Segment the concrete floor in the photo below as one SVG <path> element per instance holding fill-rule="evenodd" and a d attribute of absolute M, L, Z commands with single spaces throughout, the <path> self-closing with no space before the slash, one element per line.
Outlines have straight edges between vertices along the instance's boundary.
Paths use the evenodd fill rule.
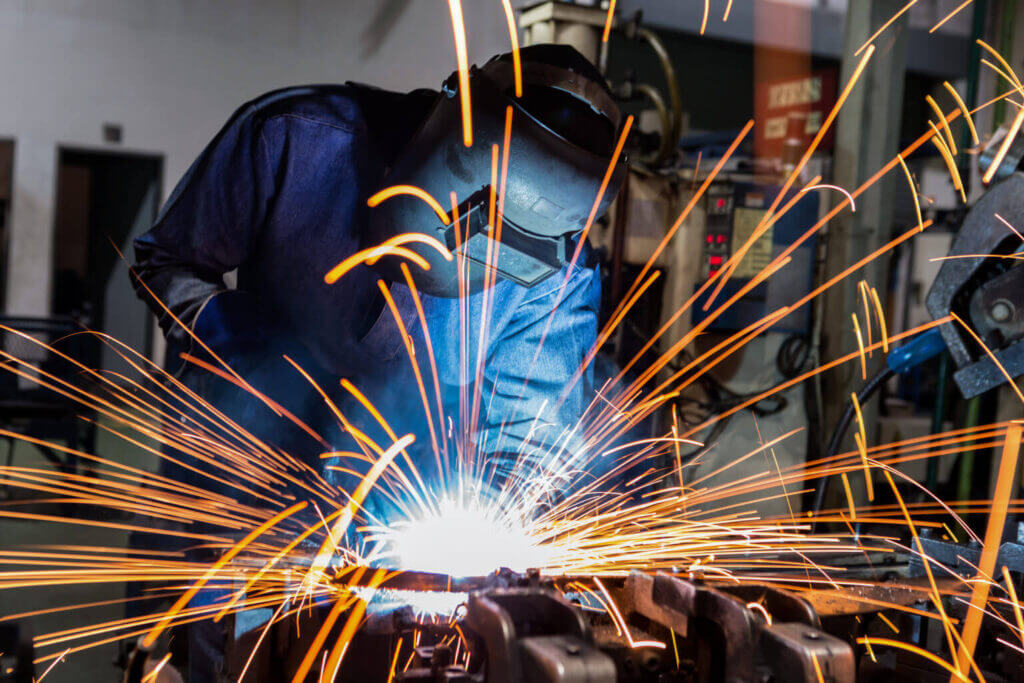
<path fill-rule="evenodd" d="M 127 541 L 128 532 L 87 526 L 0 518 L 0 548 L 27 550 L 34 546 L 58 544 L 123 548 Z M 0 591 L 0 618 L 31 611 L 83 603 L 118 600 L 124 597 L 124 586 L 116 584 L 85 584 Z M 120 682 L 121 671 L 113 664 L 117 653 L 116 643 L 109 643 L 69 655 L 46 675 L 46 683 Z M 117 603 L 83 610 L 66 611 L 27 618 L 36 636 L 122 618 L 125 614 L 124 605 Z M 99 430 L 96 452 L 108 458 L 149 468 L 155 467 L 152 457 Z M 17 466 L 53 468 L 32 445 L 21 443 L 15 447 L 13 464 Z M 0 498 L 0 509 L 21 509 L 46 514 L 61 514 L 59 506 L 34 504 L 29 508 Z M 66 648 L 80 645 L 84 641 L 71 641 L 64 645 L 44 649 L 36 655 L 62 651 Z M 22 566 L 2 566 L 0 571 L 17 571 L 33 568 Z M 6 463 L 8 450 L 0 441 L 0 462 Z M 41 676 L 50 662 L 37 664 L 36 675 Z M 17 496 L 22 497 L 27 494 L 19 490 Z"/>

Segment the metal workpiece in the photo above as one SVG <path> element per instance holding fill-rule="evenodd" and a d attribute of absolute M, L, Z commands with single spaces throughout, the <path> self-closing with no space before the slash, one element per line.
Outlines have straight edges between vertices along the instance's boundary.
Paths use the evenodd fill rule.
<path fill-rule="evenodd" d="M 817 671 L 822 671 L 826 681 L 842 682 L 855 680 L 854 652 L 847 643 L 822 631 L 818 617 L 807 601 L 793 593 L 762 585 L 711 585 L 665 574 L 649 575 L 633 572 L 616 595 L 628 623 L 630 611 L 637 614 L 680 637 L 682 642 L 675 646 L 695 663 L 693 680 L 737 683 L 776 680 L 813 682 L 819 680 Z"/>
<path fill-rule="evenodd" d="M 904 607 L 917 603 L 927 602 L 932 589 L 927 579 L 914 577 L 897 582 L 872 584 L 867 583 L 827 589 L 817 589 L 804 592 L 803 597 L 820 617 L 836 617 L 862 615 L 877 613 L 885 606 Z M 946 577 L 935 577 L 937 585 L 941 591 L 954 592 L 962 582 Z"/>
<path fill-rule="evenodd" d="M 482 640 L 485 651 L 487 683 L 616 683 L 616 670 L 613 660 L 594 646 L 592 633 L 583 612 L 554 590 L 530 588 L 515 588 L 470 595 L 464 624 Z"/>
<path fill-rule="evenodd" d="M 457 683 L 757 683 L 768 681 L 817 681 L 818 669 L 829 683 L 853 683 L 855 652 L 847 642 L 824 632 L 817 612 L 803 595 L 766 585 L 711 582 L 669 574 L 634 572 L 625 577 L 587 577 L 544 579 L 536 572 L 521 575 L 505 570 L 486 577 L 456 579 L 428 574 L 397 574 L 386 582 L 394 590 L 436 589 L 444 584 L 481 587 L 469 592 L 455 622 L 415 620 L 407 607 L 370 615 L 364 627 L 367 632 L 397 636 L 414 630 L 422 634 L 421 645 L 413 650 L 413 665 L 394 679 L 403 683 L 422 681 Z M 593 610 L 586 591 L 564 594 L 556 585 L 593 587 L 594 594 L 605 591 L 613 606 Z M 466 649 L 457 663 L 446 645 L 457 628 Z"/>
<path fill-rule="evenodd" d="M 977 567 L 980 561 L 982 548 L 978 542 L 959 543 L 923 536 L 919 539 L 923 555 L 933 567 L 939 565 L 952 574 L 966 578 L 973 578 L 977 573 Z M 1006 541 L 999 546 L 996 562 L 996 567 L 1005 567 L 1016 576 L 1024 576 L 1024 544 L 1014 541 Z M 911 577 L 925 577 L 924 561 L 921 555 L 914 554 L 907 569 Z"/>
<path fill-rule="evenodd" d="M 765 626 L 761 632 L 761 650 L 768 666 L 775 676 L 774 680 L 796 683 L 841 682 L 852 682 L 856 680 L 856 668 L 853 650 L 847 643 L 820 630 L 796 623 L 778 623 Z"/>
<path fill-rule="evenodd" d="M 929 312 L 935 320 L 954 312 L 969 325 L 995 357 L 998 366 L 967 330 L 955 322 L 942 325 L 941 332 L 957 368 L 954 377 L 963 396 L 969 399 L 1006 382 L 1004 371 L 1014 378 L 1024 373 L 1024 290 L 1024 273 L 1017 259 L 1009 258 L 1020 246 L 1020 238 L 1000 218 L 1012 225 L 1020 224 L 1024 214 L 1024 173 L 1014 172 L 983 195 L 965 217 L 950 250 L 928 292 L 926 303 Z"/>

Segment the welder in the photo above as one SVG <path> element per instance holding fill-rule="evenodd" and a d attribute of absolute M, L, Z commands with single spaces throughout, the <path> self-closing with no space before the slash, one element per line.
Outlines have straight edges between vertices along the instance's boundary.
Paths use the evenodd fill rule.
<path fill-rule="evenodd" d="M 338 380 L 346 378 L 377 406 L 398 434 L 415 432 L 422 454 L 430 440 L 402 334 L 378 281 L 383 281 L 424 365 L 423 336 L 414 299 L 400 264 L 405 262 L 422 304 L 446 407 L 457 431 L 459 386 L 474 379 L 479 356 L 480 425 L 468 428 L 477 449 L 501 462 L 502 454 L 549 448 L 557 439 L 568 439 L 589 398 L 589 373 L 572 380 L 596 337 L 600 284 L 589 249 L 579 236 L 588 220 L 601 215 L 616 194 L 625 169 L 613 153 L 621 127 L 620 114 L 599 71 L 570 46 L 539 45 L 521 49 L 521 93 L 517 93 L 517 69 L 512 53 L 498 56 L 469 72 L 473 145 L 465 145 L 458 72 L 445 79 L 440 91 L 419 90 L 401 94 L 356 84 L 288 88 L 261 96 L 240 108 L 184 175 L 149 232 L 135 242 L 136 289 L 155 312 L 168 341 L 167 363 L 183 382 L 257 436 L 319 467 L 324 445 L 235 385 L 201 368 L 189 357 L 214 362 L 209 350 L 263 394 L 298 416 L 337 449 L 344 438 L 319 394 L 285 357 L 290 358 L 332 397 L 345 399 Z M 429 263 L 429 270 L 394 255 L 355 269 L 331 286 L 324 273 L 358 251 L 410 231 L 435 237 L 458 257 L 448 261 L 429 245 L 407 244 Z M 367 199 L 383 188 L 404 184 L 420 187 L 449 209 L 454 192 L 459 220 L 444 222 L 428 203 L 412 196 L 395 196 L 370 209 Z M 500 226 L 490 226 L 493 146 L 502 151 L 509 107 L 511 122 Z M 192 651 L 192 681 L 212 680 L 218 649 L 206 642 L 206 655 Z M 492 271 L 485 334 L 480 335 L 486 270 Z M 368 415 L 345 411 L 361 429 L 378 433 Z M 437 438 L 447 438 L 454 425 L 434 424 Z M 598 192 L 609 169 L 612 173 L 603 194 Z M 224 279 L 236 270 L 235 287 Z"/>

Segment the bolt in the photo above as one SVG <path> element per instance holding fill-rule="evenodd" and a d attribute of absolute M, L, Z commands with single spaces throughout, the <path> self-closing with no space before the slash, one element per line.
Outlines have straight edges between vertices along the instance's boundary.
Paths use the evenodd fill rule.
<path fill-rule="evenodd" d="M 819 640 L 822 636 L 817 632 L 812 631 L 808 631 L 804 633 L 804 637 L 811 640 Z"/>
<path fill-rule="evenodd" d="M 993 303 L 989 312 L 991 318 L 997 322 L 1005 322 L 1011 319 L 1014 313 L 1014 308 L 1012 304 L 1005 300 L 1001 299 Z"/>
<path fill-rule="evenodd" d="M 576 644 L 567 644 L 565 647 L 566 652 L 571 655 L 579 655 L 582 649 Z"/>

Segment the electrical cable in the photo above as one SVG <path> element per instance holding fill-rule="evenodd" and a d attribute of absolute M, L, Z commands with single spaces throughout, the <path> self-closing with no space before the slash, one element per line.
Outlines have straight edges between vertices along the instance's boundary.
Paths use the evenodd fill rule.
<path fill-rule="evenodd" d="M 850 424 L 854 417 L 856 410 L 852 400 L 851 400 L 833 432 L 823 461 L 828 462 L 838 453 Z M 873 396 L 878 389 L 897 373 L 887 364 L 866 382 L 857 394 L 857 403 L 862 405 Z M 830 477 L 822 477 L 817 484 L 812 510 L 815 516 L 819 515 L 824 505 Z"/>

